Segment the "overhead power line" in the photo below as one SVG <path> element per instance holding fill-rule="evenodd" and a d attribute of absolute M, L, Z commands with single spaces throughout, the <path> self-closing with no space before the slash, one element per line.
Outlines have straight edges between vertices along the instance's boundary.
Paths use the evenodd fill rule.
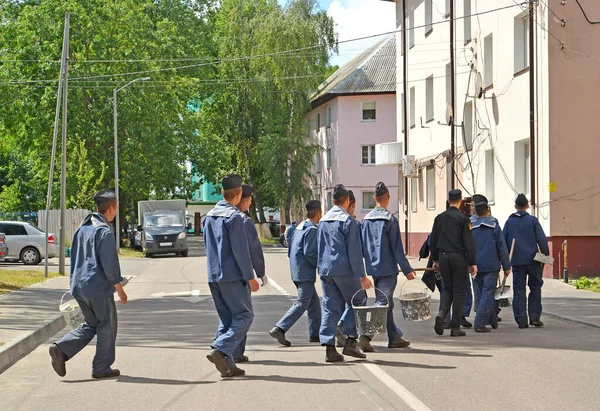
<path fill-rule="evenodd" d="M 582 12 L 584 16 L 588 23 L 593 25 L 598 24 L 600 24 L 600 21 L 591 21 L 588 17 L 584 9 L 579 0 L 575 0 Z"/>

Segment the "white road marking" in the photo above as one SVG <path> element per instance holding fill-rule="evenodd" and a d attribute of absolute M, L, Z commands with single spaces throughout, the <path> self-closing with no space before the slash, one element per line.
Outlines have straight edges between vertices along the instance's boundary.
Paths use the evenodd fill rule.
<path fill-rule="evenodd" d="M 412 409 L 416 411 L 432 411 L 429 407 L 422 402 L 402 385 L 388 374 L 376 364 L 363 363 L 364 367 L 368 370 L 398 396 Z"/>
<path fill-rule="evenodd" d="M 274 280 L 270 277 L 269 278 L 269 284 L 270 284 L 275 288 L 282 294 L 286 296 L 290 296 L 290 294 Z"/>

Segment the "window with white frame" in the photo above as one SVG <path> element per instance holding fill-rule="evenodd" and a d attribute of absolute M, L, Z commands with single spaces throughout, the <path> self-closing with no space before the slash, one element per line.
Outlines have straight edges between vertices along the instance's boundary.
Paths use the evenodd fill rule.
<path fill-rule="evenodd" d="M 362 209 L 367 210 L 373 209 L 377 206 L 373 197 L 374 196 L 374 192 L 370 191 L 372 192 L 362 192 L 362 201 L 363 201 L 362 205 Z"/>
<path fill-rule="evenodd" d="M 426 167 L 426 192 L 427 210 L 433 210 L 436 208 L 435 187 L 435 181 L 436 177 L 435 172 L 435 165 L 430 166 Z"/>
<path fill-rule="evenodd" d="M 433 75 L 426 79 L 426 121 L 428 122 L 434 120 L 434 80 Z"/>
<path fill-rule="evenodd" d="M 362 121 L 375 121 L 376 119 L 376 102 L 363 102 L 361 103 L 362 107 Z"/>
<path fill-rule="evenodd" d="M 331 107 L 328 107 L 326 113 L 326 123 L 327 127 L 330 127 L 332 122 L 332 111 Z"/>
<path fill-rule="evenodd" d="M 408 32 L 408 39 L 409 43 L 408 45 L 410 49 L 415 46 L 414 24 L 414 10 L 410 10 L 408 16 L 408 20 L 407 24 Z"/>
<path fill-rule="evenodd" d="M 473 103 L 469 102 L 465 105 L 464 114 L 464 122 L 463 126 L 464 138 L 463 144 L 464 144 L 466 150 L 471 150 L 473 146 Z"/>
<path fill-rule="evenodd" d="M 469 42 L 472 38 L 471 27 L 471 13 L 472 15 L 471 9 L 472 11 L 471 4 L 471 0 L 464 0 L 464 11 L 463 15 L 464 17 L 463 21 L 464 27 L 464 38 L 465 44 Z"/>
<path fill-rule="evenodd" d="M 486 181 L 485 188 L 486 196 L 489 202 L 495 202 L 495 165 L 494 150 L 492 149 L 485 152 L 485 177 Z"/>
<path fill-rule="evenodd" d="M 514 72 L 517 73 L 523 70 L 529 66 L 529 18 L 528 14 L 521 14 L 514 19 Z"/>
<path fill-rule="evenodd" d="M 327 194 L 327 208 L 329 209 L 333 207 L 332 197 L 332 193 L 330 190 Z"/>
<path fill-rule="evenodd" d="M 405 106 L 404 95 L 402 92 L 401 97 L 401 112 L 398 117 L 400 120 L 401 127 L 401 131 L 404 132 L 405 131 L 404 122 Z"/>
<path fill-rule="evenodd" d="M 489 34 L 484 40 L 484 86 L 485 88 L 489 87 L 493 85 L 493 67 L 494 63 L 493 42 L 493 34 Z"/>
<path fill-rule="evenodd" d="M 520 192 L 525 194 L 529 199 L 530 187 L 530 149 L 529 140 L 515 142 L 515 188 Z"/>
<path fill-rule="evenodd" d="M 316 162 L 315 160 L 316 165 L 316 169 L 317 173 L 320 173 L 322 170 L 322 153 L 320 149 L 316 154 Z"/>
<path fill-rule="evenodd" d="M 413 212 L 417 212 L 417 208 L 418 200 L 417 196 L 418 190 L 418 179 L 414 178 L 410 179 L 411 188 L 410 201 L 411 207 L 411 211 Z"/>
<path fill-rule="evenodd" d="M 433 0 L 425 0 L 425 34 L 426 36 L 432 32 L 433 28 L 432 21 L 433 23 L 433 16 L 432 18 L 433 10 L 433 3 L 432 5 Z"/>
<path fill-rule="evenodd" d="M 376 163 L 375 156 L 375 145 L 363 145 L 365 146 L 361 146 L 361 164 L 364 165 L 373 165 Z"/>
<path fill-rule="evenodd" d="M 416 110 L 415 103 L 415 97 L 416 99 L 415 92 L 415 87 L 410 88 L 410 118 L 409 116 L 410 122 L 409 127 L 414 127 L 416 123 L 415 108 Z"/>
<path fill-rule="evenodd" d="M 317 133 L 320 130 L 321 126 L 321 118 L 320 113 L 317 113 L 316 127 Z"/>
<path fill-rule="evenodd" d="M 327 168 L 330 169 L 332 164 L 332 150 L 333 149 L 329 148 L 327 150 Z"/>

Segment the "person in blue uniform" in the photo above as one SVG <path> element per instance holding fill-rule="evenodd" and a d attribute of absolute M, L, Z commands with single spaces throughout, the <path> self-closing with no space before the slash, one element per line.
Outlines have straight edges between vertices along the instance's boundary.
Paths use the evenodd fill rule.
<path fill-rule="evenodd" d="M 460 329 L 465 295 L 465 289 L 469 271 L 472 275 L 477 273 L 476 257 L 470 221 L 468 217 L 459 210 L 462 204 L 462 192 L 458 190 L 451 190 L 448 196 L 449 208 L 435 218 L 430 240 L 430 246 L 434 269 L 441 271 L 443 282 L 443 288 L 441 296 L 441 305 L 439 313 L 435 319 L 434 331 L 439 335 L 443 335 L 444 329 L 443 324 L 444 318 L 452 306 L 451 331 L 451 336 L 456 337 L 467 335 L 464 331 Z"/>
<path fill-rule="evenodd" d="M 120 376 L 119 370 L 110 368 L 115 360 L 115 350 L 117 331 L 117 313 L 113 295 L 116 291 L 122 304 L 127 303 L 127 296 L 121 284 L 122 279 L 116 246 L 115 236 L 109 225 L 119 211 L 115 193 L 108 190 L 101 190 L 94 197 L 98 212 L 88 215 L 74 234 L 71 251 L 70 280 L 70 292 L 77 302 L 85 319 L 84 323 L 51 346 L 49 350 L 55 372 L 62 377 L 66 375 L 66 361 L 71 359 L 85 347 L 96 336 L 96 353 L 92 363 L 92 378 L 107 378 Z"/>
<path fill-rule="evenodd" d="M 286 229 L 284 233 L 284 237 L 285 241 L 284 242 L 284 246 L 289 247 L 293 233 L 295 230 L 297 225 L 296 221 L 292 221 L 291 225 L 289 225 Z"/>
<path fill-rule="evenodd" d="M 472 232 L 477 258 L 477 273 L 473 280 L 474 289 L 477 296 L 477 306 L 474 328 L 475 332 L 484 333 L 490 332 L 489 325 L 495 330 L 498 326 L 496 307 L 494 296 L 496 289 L 498 271 L 502 268 L 506 276 L 511 273 L 509 255 L 502 231 L 497 220 L 491 214 L 487 198 L 482 195 L 474 195 L 473 200 L 475 207 L 475 213 L 471 217 Z"/>
<path fill-rule="evenodd" d="M 288 251 L 290 266 L 291 277 L 298 291 L 297 300 L 269 333 L 275 339 L 282 345 L 290 347 L 291 343 L 286 339 L 285 334 L 298 320 L 306 311 L 308 316 L 309 342 L 320 342 L 319 331 L 321 320 L 321 304 L 315 286 L 318 254 L 317 245 L 317 238 L 318 224 L 322 216 L 321 202 L 312 200 L 305 204 L 307 219 L 301 222 L 296 228 L 290 240 Z"/>
<path fill-rule="evenodd" d="M 393 314 L 394 302 L 393 296 L 398 282 L 399 266 L 408 281 L 416 278 L 416 274 L 407 259 L 403 249 L 398 220 L 387 210 L 390 200 L 389 190 L 383 182 L 378 182 L 375 188 L 374 199 L 377 206 L 363 218 L 362 225 L 362 243 L 367 275 L 373 277 L 375 287 L 384 293 L 376 292 L 376 305 L 384 305 L 389 304 L 387 319 L 388 348 L 404 348 L 409 346 L 410 342 L 403 339 L 403 333 L 395 323 Z M 372 336 L 360 335 L 359 340 L 359 347 L 366 352 L 375 351 L 370 343 Z"/>
<path fill-rule="evenodd" d="M 332 362 L 343 361 L 344 356 L 339 354 L 335 347 L 335 337 L 336 327 L 348 303 L 348 314 L 345 319 L 343 329 L 346 339 L 343 354 L 358 358 L 367 358 L 357 346 L 357 331 L 352 306 L 353 296 L 355 305 L 360 306 L 366 303 L 366 294 L 358 291 L 372 288 L 372 282 L 366 277 L 362 255 L 362 251 L 359 227 L 355 220 L 348 212 L 350 200 L 348 191 L 343 185 L 339 184 L 334 187 L 333 194 L 334 205 L 323 217 L 320 222 L 317 235 L 318 241 L 318 271 L 321 281 L 323 293 L 322 310 L 322 319 L 320 331 L 320 344 L 326 347 L 326 362 Z"/>
<path fill-rule="evenodd" d="M 514 317 L 520 329 L 526 328 L 530 325 L 543 328 L 544 323 L 540 320 L 542 312 L 541 290 L 543 283 L 543 264 L 533 260 L 538 251 L 545 255 L 549 255 L 549 250 L 547 238 L 537 218 L 528 213 L 529 202 L 524 194 L 519 194 L 515 202 L 516 212 L 510 215 L 504 227 L 504 236 L 508 249 L 515 238 L 515 246 L 511 262 L 513 273 L 513 307 Z M 526 284 L 530 290 L 528 302 L 526 294 Z"/>
<path fill-rule="evenodd" d="M 251 296 L 251 292 L 257 292 L 260 286 L 254 276 L 249 248 L 244 226 L 244 219 L 236 206 L 240 203 L 242 196 L 242 178 L 238 175 L 232 174 L 225 177 L 222 182 L 222 190 L 223 198 L 205 217 L 203 230 L 208 268 L 208 283 L 220 321 L 218 336 L 211 344 L 212 351 L 207 355 L 207 359 L 214 365 L 224 378 L 245 375 L 245 371 L 237 367 L 234 356 L 238 347 L 246 337 L 254 318 Z"/>

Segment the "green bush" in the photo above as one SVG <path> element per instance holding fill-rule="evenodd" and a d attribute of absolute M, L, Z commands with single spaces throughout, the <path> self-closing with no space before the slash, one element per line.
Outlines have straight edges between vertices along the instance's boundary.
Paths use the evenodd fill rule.
<path fill-rule="evenodd" d="M 591 282 L 586 276 L 582 276 L 579 280 L 574 281 L 573 285 L 574 285 L 576 289 L 587 289 L 591 288 L 592 284 L 592 280 Z M 595 279 L 593 280 L 597 280 L 599 279 Z"/>

